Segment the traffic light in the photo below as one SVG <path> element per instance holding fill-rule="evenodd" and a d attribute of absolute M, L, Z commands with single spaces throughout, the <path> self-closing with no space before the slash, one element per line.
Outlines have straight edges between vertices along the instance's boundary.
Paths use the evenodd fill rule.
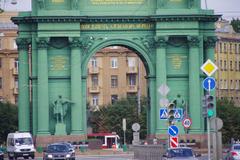
<path fill-rule="evenodd" d="M 207 107 L 206 100 L 206 96 L 203 96 L 202 101 L 202 114 L 205 119 L 207 116 Z"/>
<path fill-rule="evenodd" d="M 213 116 L 214 114 L 214 97 L 211 95 L 206 95 L 206 101 L 207 111 L 207 115 L 209 118 Z"/>
<path fill-rule="evenodd" d="M 169 124 L 172 124 L 174 119 L 175 108 L 175 104 L 173 103 L 169 103 L 167 108 L 168 112 L 168 118 Z"/>

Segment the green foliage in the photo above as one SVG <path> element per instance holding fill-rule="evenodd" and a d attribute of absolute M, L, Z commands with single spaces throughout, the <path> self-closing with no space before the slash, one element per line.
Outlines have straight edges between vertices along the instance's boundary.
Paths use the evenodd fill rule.
<path fill-rule="evenodd" d="M 240 20 L 238 19 L 233 19 L 231 22 L 231 24 L 235 32 L 240 33 Z"/>
<path fill-rule="evenodd" d="M 147 118 L 146 115 L 147 103 L 147 99 L 142 97 L 141 102 L 141 114 L 142 115 L 138 116 L 137 107 L 137 102 L 136 97 L 128 97 L 130 98 L 120 100 L 111 105 L 105 106 L 107 107 L 100 107 L 100 111 L 96 111 L 91 113 L 91 122 L 90 122 L 92 129 L 93 127 L 93 132 L 97 133 L 98 132 L 115 132 L 119 135 L 122 142 L 123 144 L 124 134 L 122 128 L 122 119 L 125 118 L 127 123 L 126 130 L 126 141 L 127 143 L 131 143 L 133 138 L 132 135 L 133 135 L 132 126 L 133 123 L 139 123 L 141 127 L 140 132 L 140 137 L 141 139 L 145 139 L 147 133 L 146 122 Z"/>
<path fill-rule="evenodd" d="M 7 136 L 7 134 L 11 132 L 16 132 L 14 131 L 18 130 L 18 114 L 17 107 L 15 105 L 8 103 L 4 103 L 0 102 L 0 144 L 4 144 L 6 140 Z"/>
<path fill-rule="evenodd" d="M 217 113 L 218 117 L 222 119 L 223 121 L 222 135 L 223 143 L 225 144 L 230 143 L 230 139 L 232 138 L 236 139 L 240 139 L 240 115 L 240 108 L 235 106 L 233 102 L 226 99 L 222 100 L 218 100 L 217 103 Z"/>

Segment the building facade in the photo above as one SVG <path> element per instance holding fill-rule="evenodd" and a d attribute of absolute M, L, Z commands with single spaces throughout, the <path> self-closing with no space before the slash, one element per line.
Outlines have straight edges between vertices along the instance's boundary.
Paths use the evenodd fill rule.
<path fill-rule="evenodd" d="M 129 49 L 123 47 L 117 46 L 112 47 L 108 47 L 103 49 L 96 53 L 96 55 L 91 58 L 88 65 L 88 76 L 87 80 L 88 102 L 90 106 L 96 107 L 105 105 L 110 104 L 119 99 L 129 96 L 137 96 L 139 91 L 141 96 L 146 96 L 146 78 L 145 80 L 146 72 L 144 66 L 138 55 Z"/>
<path fill-rule="evenodd" d="M 240 101 L 240 35 L 239 33 L 235 33 L 228 21 L 223 20 L 216 23 L 216 32 L 218 39 L 215 50 L 215 60 L 218 67 L 219 68 L 216 74 L 217 86 L 216 94 L 217 98 L 221 99 L 226 98 L 235 102 L 236 105 L 238 105 Z"/>
<path fill-rule="evenodd" d="M 17 16 L 17 13 L 9 12 L 4 12 L 0 14 L 0 101 L 9 102 L 15 104 L 18 102 L 18 57 L 17 46 L 15 42 L 17 35 L 17 29 L 18 29 L 17 25 L 13 24 L 10 19 L 13 16 Z"/>

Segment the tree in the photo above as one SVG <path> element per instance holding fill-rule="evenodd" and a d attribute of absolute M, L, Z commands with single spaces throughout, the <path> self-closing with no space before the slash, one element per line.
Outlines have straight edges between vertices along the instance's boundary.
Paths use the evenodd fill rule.
<path fill-rule="evenodd" d="M 240 121 L 240 108 L 235 106 L 233 102 L 226 99 L 222 99 L 224 100 L 218 100 L 217 103 L 217 116 L 223 120 L 223 128 L 221 129 L 222 133 L 222 135 L 223 143 L 226 144 L 230 142 L 231 138 L 240 139 L 240 125 L 239 127 Z"/>
<path fill-rule="evenodd" d="M 240 33 L 240 20 L 238 19 L 233 19 L 231 22 L 231 24 L 235 32 Z"/>
<path fill-rule="evenodd" d="M 6 140 L 8 133 L 12 132 L 16 132 L 14 131 L 18 130 L 18 114 L 17 107 L 14 105 L 10 103 L 4 103 L 0 102 L 0 144 L 4 144 L 6 141 Z"/>
<path fill-rule="evenodd" d="M 91 113 L 91 118 L 90 122 L 93 129 L 93 132 L 116 132 L 120 137 L 123 143 L 123 136 L 124 138 L 122 127 L 122 118 L 126 118 L 127 123 L 126 130 L 126 142 L 131 144 L 133 137 L 132 124 L 137 122 L 138 123 L 139 123 L 141 127 L 140 132 L 140 138 L 145 139 L 147 132 L 146 124 L 146 120 L 147 98 L 141 98 L 141 114 L 142 115 L 138 116 L 137 108 L 137 104 L 136 97 L 130 97 L 114 102 L 116 103 L 108 105 L 105 107 L 100 107 L 100 110 Z"/>

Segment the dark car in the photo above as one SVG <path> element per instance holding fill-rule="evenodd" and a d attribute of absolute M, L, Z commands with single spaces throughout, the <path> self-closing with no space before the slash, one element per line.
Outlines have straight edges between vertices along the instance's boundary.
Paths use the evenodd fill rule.
<path fill-rule="evenodd" d="M 0 160 L 3 160 L 4 158 L 4 153 L 1 149 L 0 151 Z"/>
<path fill-rule="evenodd" d="M 200 156 L 200 154 L 195 154 L 193 150 L 191 149 L 193 148 L 187 147 L 179 147 L 177 148 L 169 148 L 166 153 L 166 154 L 163 155 L 162 160 L 197 160 L 197 158 L 195 158 Z"/>
<path fill-rule="evenodd" d="M 62 143 L 54 143 L 49 145 L 48 145 L 46 149 L 44 151 L 43 156 L 43 160 L 53 160 L 57 159 L 70 160 L 75 160 L 75 151 L 74 153 L 72 149 L 68 144 Z"/>

